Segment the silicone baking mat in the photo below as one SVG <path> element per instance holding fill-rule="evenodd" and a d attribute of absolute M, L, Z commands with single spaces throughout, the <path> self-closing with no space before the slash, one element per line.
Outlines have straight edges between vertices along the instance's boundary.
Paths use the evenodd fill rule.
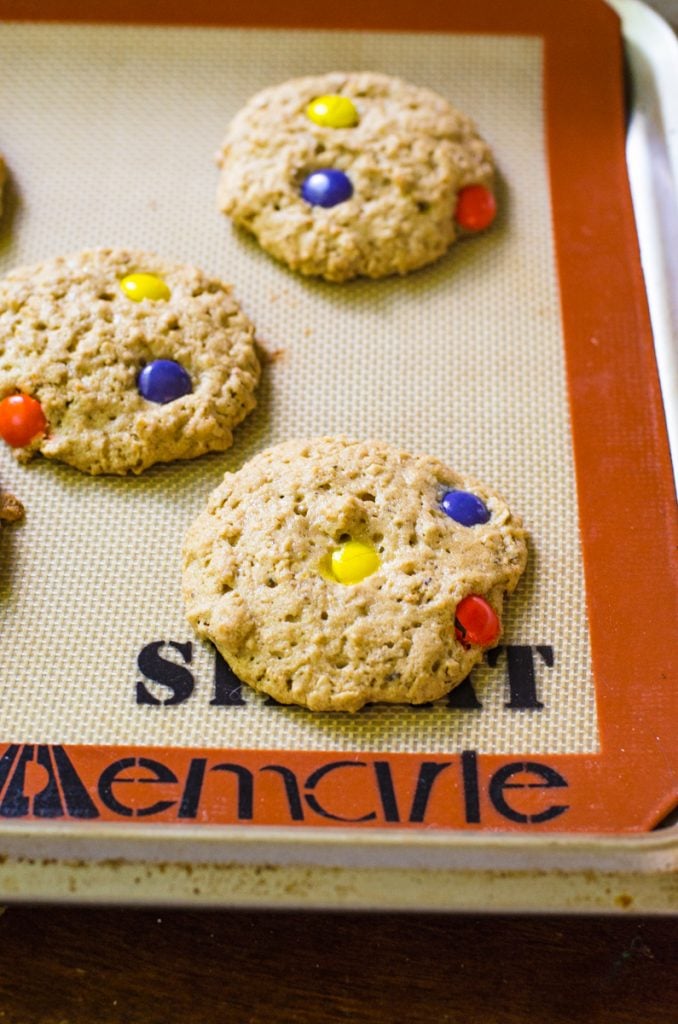
<path fill-rule="evenodd" d="M 457 31 L 309 28 L 4 23 L 1 27 L 0 145 L 11 173 L 0 247 L 0 270 L 96 245 L 138 247 L 205 268 L 231 282 L 269 355 L 255 413 L 240 427 L 230 453 L 152 469 L 138 479 L 88 478 L 67 467 L 40 461 L 21 468 L 0 451 L 1 480 L 27 507 L 25 524 L 3 531 L 0 738 L 0 815 L 7 817 L 277 824 L 613 830 L 647 828 L 671 807 L 671 767 L 661 734 L 668 704 L 660 637 L 670 585 L 666 579 L 670 472 L 624 167 L 619 34 L 613 13 L 585 3 L 611 78 L 601 93 L 601 69 L 577 51 L 577 82 L 571 74 L 572 40 L 544 15 L 521 21 L 520 4 L 509 32 L 491 3 L 476 18 L 459 10 Z M 477 475 L 505 494 L 527 524 L 530 548 L 529 570 L 508 604 L 501 644 L 450 698 L 422 708 L 375 706 L 354 715 L 319 714 L 277 705 L 241 686 L 212 648 L 197 641 L 185 620 L 179 593 L 182 535 L 224 473 L 278 440 L 333 433 L 378 438 L 439 457 L 461 471 Z M 459 245 L 434 266 L 402 279 L 334 285 L 298 278 L 266 256 L 217 213 L 215 154 L 231 117 L 256 90 L 289 77 L 334 69 L 383 71 L 434 88 L 474 118 L 495 151 L 499 169 L 499 220 L 489 233 Z M 655 576 L 659 613 L 638 615 L 648 585 L 636 587 L 641 554 Z M 646 708 L 633 698 L 642 677 Z"/>

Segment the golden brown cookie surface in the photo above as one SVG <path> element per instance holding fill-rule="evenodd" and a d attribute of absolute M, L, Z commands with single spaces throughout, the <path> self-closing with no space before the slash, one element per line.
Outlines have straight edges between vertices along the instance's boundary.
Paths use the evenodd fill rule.
<path fill-rule="evenodd" d="M 254 393 L 260 371 L 254 343 L 254 329 L 231 294 L 230 287 L 195 268 L 166 261 L 153 254 L 119 249 L 96 249 L 17 269 L 0 282 L 0 399 L 5 401 L 0 422 L 11 424 L 5 439 L 23 461 L 39 453 L 68 463 L 87 473 L 138 473 L 155 463 L 196 457 L 208 451 L 228 449 L 232 442 L 232 430 L 255 405 Z M 22 434 L 21 415 L 27 423 Z"/>
<path fill-rule="evenodd" d="M 490 148 L 478 133 L 472 121 L 435 92 L 381 73 L 331 73 L 297 79 L 261 91 L 233 118 L 219 157 L 221 168 L 218 199 L 221 210 L 254 235 L 265 250 L 298 272 L 340 282 L 361 275 L 375 278 L 408 272 L 438 259 L 460 234 L 455 215 L 460 191 L 474 185 L 491 192 L 494 167 Z"/>
<path fill-rule="evenodd" d="M 184 545 L 184 594 L 189 620 L 200 636 L 213 642 L 241 680 L 285 703 L 297 703 L 315 710 L 356 711 L 367 702 L 427 702 L 441 697 L 465 678 L 487 648 L 498 641 L 503 596 L 514 588 L 527 560 L 523 526 L 498 495 L 428 456 L 414 456 L 380 442 L 321 438 L 282 444 L 258 454 L 236 473 L 229 472 L 189 531 Z M 461 495 L 461 507 L 471 507 L 473 525 L 465 525 L 445 512 L 449 494 Z M 467 618 L 468 598 L 480 599 Z M 486 632 L 477 633 L 479 613 Z"/>

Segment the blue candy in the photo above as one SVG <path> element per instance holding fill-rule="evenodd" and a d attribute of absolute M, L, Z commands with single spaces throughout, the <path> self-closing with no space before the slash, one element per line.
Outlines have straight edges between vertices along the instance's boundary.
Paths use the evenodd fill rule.
<path fill-rule="evenodd" d="M 158 359 L 146 365 L 140 372 L 137 384 L 140 394 L 149 401 L 161 404 L 166 404 L 192 392 L 192 384 L 190 376 L 183 366 L 173 360 L 163 359 Z"/>
<path fill-rule="evenodd" d="M 451 518 L 465 526 L 472 526 L 486 523 L 490 517 L 490 512 L 482 500 L 473 493 L 461 490 L 450 490 L 443 495 L 441 506 L 444 512 Z"/>
<path fill-rule="evenodd" d="M 311 205 L 316 205 L 327 208 L 332 207 L 349 199 L 353 193 L 353 187 L 351 181 L 343 171 L 329 168 L 315 171 L 308 175 L 302 184 L 301 191 L 302 198 Z"/>

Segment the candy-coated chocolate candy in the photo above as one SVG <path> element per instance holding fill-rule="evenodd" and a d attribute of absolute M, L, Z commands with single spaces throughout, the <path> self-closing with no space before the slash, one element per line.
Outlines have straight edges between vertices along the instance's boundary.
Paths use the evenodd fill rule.
<path fill-rule="evenodd" d="M 488 188 L 482 185 L 472 185 L 461 189 L 457 197 L 457 202 L 455 212 L 455 219 L 462 228 L 471 232 L 481 231 L 490 226 L 496 215 L 497 207 L 494 195 Z"/>
<path fill-rule="evenodd" d="M 139 374 L 138 381 L 138 389 L 141 395 L 149 401 L 161 404 L 166 404 L 192 392 L 192 384 L 190 376 L 183 366 L 173 360 L 163 359 L 158 359 L 146 365 Z"/>
<path fill-rule="evenodd" d="M 306 177 L 301 188 L 301 194 L 304 200 L 312 205 L 316 205 L 326 208 L 332 207 L 349 199 L 353 193 L 353 186 L 347 175 L 341 170 L 328 168 L 315 171 Z"/>
<path fill-rule="evenodd" d="M 473 594 L 464 598 L 457 607 L 455 615 L 455 631 L 457 639 L 465 646 L 475 645 L 482 646 L 489 646 L 497 640 L 501 630 L 500 620 L 491 605 L 481 596 Z"/>
<path fill-rule="evenodd" d="M 348 97 L 332 94 L 318 97 L 311 102 L 306 109 L 307 118 L 319 125 L 334 128 L 342 128 L 355 126 L 359 120 L 357 111 L 352 101 Z"/>
<path fill-rule="evenodd" d="M 171 293 L 167 283 L 159 276 L 147 273 L 133 273 L 123 278 L 120 282 L 120 287 L 127 297 L 137 302 L 147 299 L 154 301 L 167 301 Z"/>
<path fill-rule="evenodd" d="M 442 509 L 449 517 L 465 526 L 472 526 L 486 523 L 490 517 L 490 513 L 487 507 L 479 497 L 471 492 L 460 490 L 450 490 L 444 494 L 441 503 Z"/>
<path fill-rule="evenodd" d="M 6 443 L 13 447 L 22 447 L 29 444 L 33 439 L 47 431 L 47 421 L 40 402 L 27 394 L 20 393 L 8 396 L 0 402 L 0 435 Z"/>
<path fill-rule="evenodd" d="M 380 559 L 373 547 L 362 542 L 350 540 L 344 543 L 332 552 L 331 561 L 332 572 L 337 581 L 347 585 L 356 584 L 376 571 L 380 565 Z"/>

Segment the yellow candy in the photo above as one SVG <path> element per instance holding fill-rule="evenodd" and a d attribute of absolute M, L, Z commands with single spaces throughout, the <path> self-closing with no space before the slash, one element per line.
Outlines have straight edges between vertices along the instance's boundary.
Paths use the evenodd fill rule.
<path fill-rule="evenodd" d="M 339 95 L 325 95 L 316 98 L 307 106 L 306 113 L 308 118 L 318 125 L 336 128 L 354 127 L 358 122 L 358 113 L 353 103 L 349 98 Z"/>
<path fill-rule="evenodd" d="M 135 273 L 127 276 L 120 281 L 120 286 L 125 295 L 134 301 L 139 302 L 145 299 L 156 301 L 165 301 L 169 299 L 171 292 L 165 281 L 157 275 L 145 273 Z"/>
<path fill-rule="evenodd" d="M 380 565 L 380 559 L 376 551 L 370 546 L 361 542 L 352 540 L 346 542 L 332 552 L 331 559 L 331 568 L 336 581 L 346 585 L 351 585 L 359 582 L 376 571 Z"/>

